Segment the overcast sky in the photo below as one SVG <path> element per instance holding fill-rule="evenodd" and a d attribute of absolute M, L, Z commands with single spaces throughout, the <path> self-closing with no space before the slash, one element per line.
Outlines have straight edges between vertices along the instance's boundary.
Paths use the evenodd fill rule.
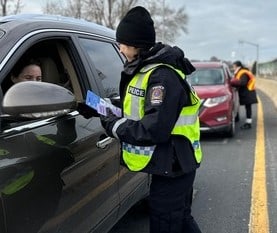
<path fill-rule="evenodd" d="M 257 59 L 257 50 L 259 61 L 262 62 L 270 61 L 277 58 L 277 0 L 185 0 L 164 0 L 166 5 L 171 5 L 177 7 L 185 6 L 185 12 L 189 15 L 188 34 L 183 33 L 174 44 L 184 49 L 186 56 L 190 59 L 210 59 L 212 56 L 229 61 L 240 60 L 247 64 L 249 64 Z M 41 9 L 47 0 L 23 0 L 24 8 L 23 13 L 41 13 Z"/>

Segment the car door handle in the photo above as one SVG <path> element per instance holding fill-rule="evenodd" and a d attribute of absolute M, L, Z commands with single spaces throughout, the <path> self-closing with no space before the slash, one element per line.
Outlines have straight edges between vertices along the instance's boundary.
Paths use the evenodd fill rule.
<path fill-rule="evenodd" d="M 110 137 L 108 137 L 104 138 L 104 139 L 97 142 L 96 145 L 97 147 L 102 149 L 106 148 L 107 145 L 113 142 L 114 138 Z"/>

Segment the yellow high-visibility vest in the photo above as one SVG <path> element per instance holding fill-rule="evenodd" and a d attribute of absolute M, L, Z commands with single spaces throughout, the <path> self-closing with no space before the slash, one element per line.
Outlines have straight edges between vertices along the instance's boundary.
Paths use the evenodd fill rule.
<path fill-rule="evenodd" d="M 172 69 L 178 73 L 185 80 L 185 74 L 180 70 L 176 69 L 168 64 L 159 63 L 157 64 L 151 64 L 144 67 L 136 74 L 129 84 L 126 90 L 126 93 L 123 104 L 124 113 L 124 117 L 129 119 L 138 120 L 142 119 L 144 113 L 145 95 L 148 83 L 148 80 L 151 74 L 157 67 L 162 66 L 166 66 Z M 192 105 L 190 106 L 184 106 L 179 116 L 171 133 L 173 135 L 181 135 L 187 138 L 191 143 L 194 149 L 194 153 L 196 161 L 200 163 L 202 159 L 202 153 L 200 143 L 200 132 L 199 119 L 198 115 L 200 104 L 200 100 L 195 91 L 190 86 L 190 98 Z M 122 150 L 123 159 L 128 168 L 132 171 L 139 171 L 146 167 L 150 161 L 157 145 L 149 146 L 139 146 L 133 145 L 123 142 L 122 145 Z M 140 91 L 137 95 L 133 95 L 127 91 L 131 88 L 133 88 Z"/>

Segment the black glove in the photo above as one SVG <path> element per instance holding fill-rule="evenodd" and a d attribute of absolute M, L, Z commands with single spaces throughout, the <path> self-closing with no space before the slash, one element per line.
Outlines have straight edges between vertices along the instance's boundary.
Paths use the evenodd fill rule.
<path fill-rule="evenodd" d="M 85 118 L 88 119 L 92 117 L 99 117 L 99 113 L 94 109 L 90 107 L 83 102 L 81 102 L 77 104 L 77 109 L 76 109 L 79 113 L 81 115 Z"/>
<path fill-rule="evenodd" d="M 121 118 L 119 117 L 118 117 L 112 112 L 110 108 L 107 108 L 106 111 L 107 115 L 106 116 L 102 115 L 100 115 L 100 119 L 102 126 L 106 131 L 107 135 L 111 137 L 115 137 L 114 136 L 112 132 L 113 127 L 116 122 L 117 121 Z"/>

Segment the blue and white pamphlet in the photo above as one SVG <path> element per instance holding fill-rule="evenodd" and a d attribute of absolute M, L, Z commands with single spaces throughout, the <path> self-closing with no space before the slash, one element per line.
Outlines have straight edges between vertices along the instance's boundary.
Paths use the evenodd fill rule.
<path fill-rule="evenodd" d="M 100 114 L 106 116 L 107 114 L 106 109 L 108 108 L 112 109 L 111 110 L 116 116 L 121 117 L 121 109 L 115 106 L 109 102 L 109 100 L 104 99 L 97 95 L 93 92 L 89 90 L 87 92 L 86 101 L 86 105 L 94 109 Z"/>

